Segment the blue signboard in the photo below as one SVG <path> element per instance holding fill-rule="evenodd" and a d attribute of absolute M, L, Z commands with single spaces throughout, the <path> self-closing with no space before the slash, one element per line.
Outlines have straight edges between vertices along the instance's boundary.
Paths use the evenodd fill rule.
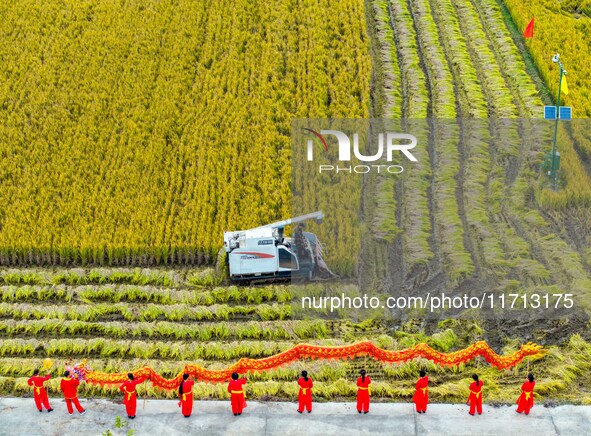
<path fill-rule="evenodd" d="M 561 120 L 572 120 L 572 107 L 560 106 L 558 112 L 558 118 Z M 556 120 L 557 116 L 556 106 L 544 106 L 544 119 L 551 120 Z"/>
<path fill-rule="evenodd" d="M 555 120 L 556 118 L 556 107 L 554 106 L 544 106 L 544 119 L 551 120 Z"/>
<path fill-rule="evenodd" d="M 559 119 L 564 120 L 572 120 L 572 109 L 571 107 L 567 107 L 561 106 L 559 109 Z"/>

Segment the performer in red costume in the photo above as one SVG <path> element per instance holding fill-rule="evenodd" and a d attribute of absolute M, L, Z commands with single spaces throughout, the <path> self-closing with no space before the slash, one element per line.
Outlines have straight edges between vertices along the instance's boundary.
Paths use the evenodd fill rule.
<path fill-rule="evenodd" d="M 304 410 L 307 410 L 310 414 L 312 410 L 312 394 L 313 380 L 308 377 L 307 371 L 302 371 L 302 377 L 298 379 L 298 384 L 300 387 L 298 398 L 299 406 L 297 410 L 299 413 L 303 413 Z"/>
<path fill-rule="evenodd" d="M 124 392 L 124 396 L 123 401 L 125 405 L 128 418 L 133 419 L 136 417 L 137 399 L 137 393 L 136 389 L 137 385 L 143 383 L 146 379 L 146 377 L 142 377 L 135 379 L 132 373 L 128 373 L 129 380 L 125 382 L 120 386 L 120 390 Z"/>
<path fill-rule="evenodd" d="M 39 375 L 39 370 L 35 369 L 32 377 L 29 378 L 27 382 L 29 386 L 34 386 L 34 400 L 37 408 L 41 413 L 44 406 L 48 412 L 53 411 L 49 403 L 47 393 L 44 387 L 44 382 L 49 380 L 50 376 L 49 371 L 44 378 Z"/>
<path fill-rule="evenodd" d="M 530 373 L 528 376 L 528 381 L 524 382 L 521 387 L 522 392 L 518 399 L 516 403 L 518 407 L 516 411 L 519 413 L 523 413 L 524 411 L 527 416 L 529 414 L 531 409 L 534 405 L 534 396 L 533 392 L 535 385 L 534 376 Z"/>
<path fill-rule="evenodd" d="M 428 402 L 428 376 L 426 376 L 426 372 L 423 370 L 420 371 L 420 377 L 415 386 L 416 390 L 412 400 L 415 404 L 417 413 L 426 413 Z"/>
<path fill-rule="evenodd" d="M 85 409 L 81 406 L 77 397 L 77 388 L 81 382 L 76 378 L 70 377 L 70 371 L 65 371 L 64 376 L 60 383 L 60 387 L 64 394 L 65 399 L 68 412 L 71 416 L 73 413 L 73 409 L 72 404 L 76 407 L 77 411 L 81 414 L 86 413 Z"/>
<path fill-rule="evenodd" d="M 179 395 L 180 397 L 179 406 L 184 417 L 187 418 L 191 416 L 193 408 L 193 394 L 192 389 L 194 385 L 194 381 L 191 379 L 189 379 L 189 373 L 183 373 L 183 379 L 179 386 Z"/>
<path fill-rule="evenodd" d="M 371 384 L 371 380 L 369 376 L 366 376 L 366 370 L 362 369 L 360 372 L 361 376 L 357 380 L 358 393 L 357 394 L 357 409 L 359 414 L 363 413 L 367 414 L 369 412 L 369 408 L 371 391 L 370 384 Z"/>
<path fill-rule="evenodd" d="M 479 380 L 478 375 L 474 374 L 472 377 L 474 381 L 469 387 L 470 391 L 469 397 L 467 402 L 470 406 L 469 414 L 474 416 L 476 410 L 480 416 L 482 413 L 482 394 L 483 382 Z"/>
<path fill-rule="evenodd" d="M 234 416 L 242 415 L 243 410 L 246 406 L 244 390 L 244 386 L 247 382 L 246 378 L 239 379 L 238 373 L 234 372 L 232 375 L 232 379 L 229 383 L 228 387 L 228 391 L 231 395 L 231 405 Z"/>

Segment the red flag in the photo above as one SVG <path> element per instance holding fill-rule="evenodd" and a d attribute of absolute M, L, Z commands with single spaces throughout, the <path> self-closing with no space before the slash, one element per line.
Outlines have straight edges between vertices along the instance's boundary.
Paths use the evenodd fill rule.
<path fill-rule="evenodd" d="M 533 17 L 527 26 L 524 32 L 524 38 L 533 38 L 534 34 L 534 19 Z"/>

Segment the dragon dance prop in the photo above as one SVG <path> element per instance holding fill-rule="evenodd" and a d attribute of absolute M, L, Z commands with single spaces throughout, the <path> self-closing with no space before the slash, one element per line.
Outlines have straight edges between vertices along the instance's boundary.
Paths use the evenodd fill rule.
<path fill-rule="evenodd" d="M 368 356 L 385 363 L 401 363 L 417 358 L 423 358 L 428 359 L 441 366 L 455 366 L 473 359 L 478 356 L 483 357 L 488 363 L 501 369 L 505 369 L 515 366 L 528 356 L 543 355 L 542 346 L 530 343 L 524 345 L 517 351 L 510 355 L 504 356 L 499 355 L 483 341 L 477 342 L 465 349 L 449 353 L 438 352 L 423 342 L 407 349 L 391 351 L 380 348 L 368 341 L 363 341 L 355 344 L 343 346 L 321 346 L 306 344 L 299 344 L 288 350 L 266 358 L 257 359 L 243 358 L 224 370 L 211 370 L 195 365 L 187 365 L 185 370 L 172 379 L 166 379 L 149 367 L 144 367 L 133 372 L 134 377 L 147 377 L 155 387 L 167 390 L 177 389 L 185 371 L 200 381 L 209 382 L 227 382 L 234 371 L 240 374 L 251 372 L 269 371 L 304 358 L 332 360 Z M 103 385 L 124 383 L 128 378 L 127 373 L 117 373 L 113 374 L 96 372 L 82 369 L 85 380 L 90 383 Z"/>
<path fill-rule="evenodd" d="M 71 376 L 81 381 L 88 381 L 86 376 L 90 370 L 86 365 L 86 359 L 79 363 L 74 364 L 72 359 L 70 358 L 68 362 L 65 365 L 65 370 L 69 371 Z M 51 360 L 45 358 L 44 365 L 48 364 Z"/>

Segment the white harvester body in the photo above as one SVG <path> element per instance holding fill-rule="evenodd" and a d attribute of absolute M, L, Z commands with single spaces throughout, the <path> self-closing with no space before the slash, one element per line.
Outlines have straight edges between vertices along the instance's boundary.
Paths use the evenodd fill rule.
<path fill-rule="evenodd" d="M 234 281 L 249 281 L 267 279 L 288 279 L 294 277 L 302 277 L 308 279 L 312 279 L 318 268 L 327 266 L 322 259 L 322 247 L 314 234 L 303 231 L 303 222 L 312 219 L 321 224 L 324 215 L 321 211 L 246 230 L 224 232 L 224 246 L 227 256 L 230 279 Z M 298 224 L 294 238 L 284 237 L 284 227 L 294 224 Z"/>

